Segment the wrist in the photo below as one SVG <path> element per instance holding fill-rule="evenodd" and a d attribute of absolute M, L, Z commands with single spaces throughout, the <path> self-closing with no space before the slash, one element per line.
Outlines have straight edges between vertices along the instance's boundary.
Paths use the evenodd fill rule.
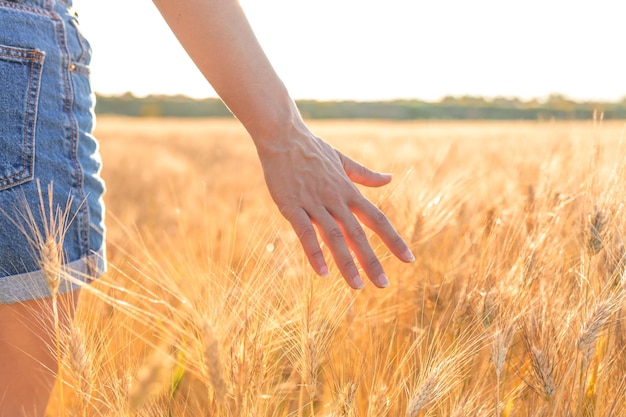
<path fill-rule="evenodd" d="M 293 140 L 296 137 L 307 131 L 307 129 L 294 101 L 287 97 L 282 104 L 274 102 L 270 105 L 265 105 L 262 112 L 252 118 L 241 121 L 250 135 L 257 149 L 259 154 L 284 150 Z"/>

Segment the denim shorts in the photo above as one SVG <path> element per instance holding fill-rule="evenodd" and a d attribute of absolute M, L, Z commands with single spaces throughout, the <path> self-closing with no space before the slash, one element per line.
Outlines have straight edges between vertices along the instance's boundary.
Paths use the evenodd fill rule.
<path fill-rule="evenodd" d="M 52 296 L 45 270 L 45 248 L 57 247 L 60 283 L 59 293 L 71 291 L 100 276 L 105 272 L 104 206 L 103 202 L 104 184 L 100 176 L 101 162 L 97 142 L 93 135 L 95 102 L 89 79 L 90 46 L 82 35 L 70 0 L 0 0 L 0 303 L 10 303 Z"/>

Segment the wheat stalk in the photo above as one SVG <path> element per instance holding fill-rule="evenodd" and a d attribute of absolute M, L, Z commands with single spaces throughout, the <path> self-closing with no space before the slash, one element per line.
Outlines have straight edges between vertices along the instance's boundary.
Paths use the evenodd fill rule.
<path fill-rule="evenodd" d="M 491 359 L 496 375 L 496 392 L 495 405 L 497 414 L 500 407 L 500 390 L 502 371 L 506 360 L 507 354 L 513 335 L 513 326 L 496 330 L 491 347 Z"/>
<path fill-rule="evenodd" d="M 557 383 L 554 376 L 555 372 L 555 367 L 553 358 L 549 357 L 544 350 L 536 346 L 532 346 L 530 350 L 530 354 L 532 367 L 541 384 L 542 392 L 546 399 L 551 400 L 557 391 Z"/>
<path fill-rule="evenodd" d="M 603 246 L 604 236 L 604 229 L 607 223 L 607 218 L 605 214 L 595 206 L 593 215 L 589 218 L 589 235 L 587 245 L 588 250 L 591 255 L 595 255 L 600 252 Z"/>
<path fill-rule="evenodd" d="M 343 387 L 339 393 L 335 402 L 334 408 L 331 414 L 332 417 L 350 417 L 354 416 L 355 410 L 354 411 L 355 402 L 355 398 L 357 389 L 357 385 L 353 383 L 346 383 Z"/>
<path fill-rule="evenodd" d="M 163 388 L 165 375 L 167 370 L 170 366 L 171 362 L 170 356 L 165 353 L 163 346 L 153 349 L 137 372 L 136 376 L 131 384 L 128 395 L 128 403 L 131 411 L 135 411 L 142 407 L 149 399 L 157 394 Z"/>
<path fill-rule="evenodd" d="M 594 350 L 595 343 L 602 329 L 607 324 L 610 317 L 613 313 L 616 305 L 610 300 L 604 300 L 598 304 L 583 323 L 577 341 L 577 347 L 582 352 L 585 362 L 588 362 Z"/>
<path fill-rule="evenodd" d="M 440 381 L 440 376 L 436 367 L 428 375 L 425 379 L 419 386 L 412 397 L 410 399 L 406 414 L 407 417 L 417 417 L 424 408 L 429 405 L 432 400 L 436 397 L 437 393 L 438 385 Z"/>
<path fill-rule="evenodd" d="M 225 401 L 228 390 L 224 380 L 222 364 L 220 358 L 219 347 L 217 338 L 214 335 L 210 325 L 206 322 L 203 328 L 203 355 L 205 371 L 216 395 L 217 401 L 221 403 Z"/>
<path fill-rule="evenodd" d="M 81 403 L 81 409 L 85 417 L 87 408 L 91 400 L 93 385 L 93 378 L 91 360 L 87 352 L 82 335 L 78 327 L 72 326 L 70 331 L 68 347 L 67 348 L 68 352 L 69 368 L 72 373 L 77 384 L 75 388 Z"/>

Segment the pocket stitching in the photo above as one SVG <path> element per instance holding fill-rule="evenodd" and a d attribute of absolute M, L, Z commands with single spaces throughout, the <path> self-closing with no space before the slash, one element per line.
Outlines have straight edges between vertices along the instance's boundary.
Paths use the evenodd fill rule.
<path fill-rule="evenodd" d="M 37 113 L 37 105 L 39 93 L 39 86 L 34 84 L 39 84 L 41 77 L 41 66 L 45 57 L 45 53 L 36 49 L 30 50 L 20 50 L 7 46 L 3 46 L 4 51 L 0 52 L 0 56 L 11 58 L 23 62 L 32 62 L 29 66 L 29 77 L 27 89 L 28 93 L 24 118 L 24 131 L 22 145 L 22 160 L 23 168 L 19 171 L 10 176 L 0 179 L 0 191 L 31 181 L 34 177 L 34 170 L 35 136 Z M 29 132 L 33 140 L 29 141 Z M 13 50 L 15 53 L 4 52 Z M 22 177 L 21 179 L 13 180 L 17 177 Z M 38 76 L 34 71 L 39 70 Z"/>
<path fill-rule="evenodd" d="M 49 10 L 27 5 L 22 4 L 18 3 L 8 2 L 0 0 L 0 8 L 7 9 L 12 9 L 43 16 L 54 18 L 53 14 Z"/>

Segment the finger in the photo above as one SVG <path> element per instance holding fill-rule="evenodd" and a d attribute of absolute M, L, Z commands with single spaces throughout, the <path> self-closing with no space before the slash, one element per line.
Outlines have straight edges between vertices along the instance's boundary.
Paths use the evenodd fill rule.
<path fill-rule="evenodd" d="M 355 289 L 361 289 L 364 285 L 357 268 L 351 253 L 346 243 L 346 239 L 342 230 L 333 217 L 325 210 L 313 216 L 313 220 L 317 226 L 324 241 L 328 247 L 340 272 L 348 284 Z"/>
<path fill-rule="evenodd" d="M 384 243 L 396 257 L 405 262 L 413 262 L 415 258 L 409 247 L 395 229 L 383 212 L 363 196 L 361 196 L 356 204 L 351 207 L 354 212 L 362 223 L 378 235 Z"/>
<path fill-rule="evenodd" d="M 315 229 L 308 215 L 305 210 L 299 208 L 287 213 L 283 213 L 291 225 L 297 235 L 309 262 L 317 274 L 321 276 L 328 276 L 329 272 L 317 236 Z"/>
<path fill-rule="evenodd" d="M 352 181 L 359 184 L 372 187 L 379 187 L 388 184 L 392 178 L 391 174 L 376 172 L 360 164 L 339 152 L 337 151 L 345 172 Z"/>
<path fill-rule="evenodd" d="M 382 265 L 368 242 L 367 235 L 364 229 L 347 207 L 340 213 L 331 212 L 341 227 L 348 243 L 348 244 L 353 251 L 363 269 L 371 281 L 379 288 L 386 288 L 389 284 L 387 277 L 384 272 Z"/>

